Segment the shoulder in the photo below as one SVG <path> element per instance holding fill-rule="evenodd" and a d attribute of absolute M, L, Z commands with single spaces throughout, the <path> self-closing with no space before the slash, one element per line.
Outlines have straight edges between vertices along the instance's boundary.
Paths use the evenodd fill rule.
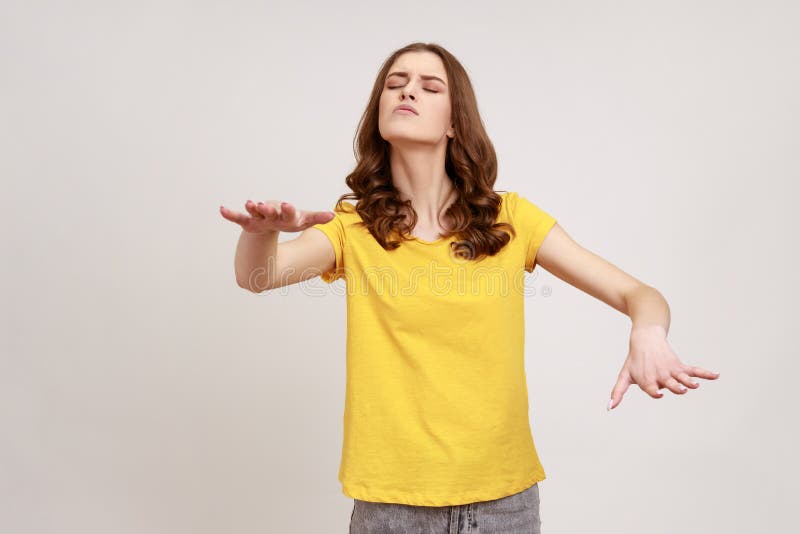
<path fill-rule="evenodd" d="M 503 194 L 503 207 L 509 219 L 513 222 L 526 226 L 536 225 L 542 222 L 551 223 L 555 221 L 552 215 L 541 207 L 527 195 L 523 195 L 516 191 L 510 191 Z"/>
<path fill-rule="evenodd" d="M 358 215 L 356 205 L 346 200 L 342 200 L 335 205 L 333 210 L 336 214 L 345 215 Z"/>
<path fill-rule="evenodd" d="M 332 209 L 335 217 L 324 223 L 319 223 L 312 226 L 324 231 L 336 232 L 343 236 L 349 229 L 362 220 L 360 215 L 357 210 L 356 205 L 346 200 L 336 202 Z"/>
<path fill-rule="evenodd" d="M 519 192 L 515 191 L 498 191 L 498 193 L 501 197 L 503 205 L 514 206 L 520 197 Z"/>
<path fill-rule="evenodd" d="M 513 220 L 519 197 L 519 193 L 515 191 L 501 191 L 503 192 L 498 192 L 501 197 L 501 214 L 504 214 L 509 219 Z"/>
<path fill-rule="evenodd" d="M 351 222 L 354 220 L 360 220 L 360 216 L 355 205 L 347 200 L 340 200 L 335 203 L 331 209 L 335 216 L 325 224 L 331 225 L 336 224 L 340 225 L 346 222 Z"/>

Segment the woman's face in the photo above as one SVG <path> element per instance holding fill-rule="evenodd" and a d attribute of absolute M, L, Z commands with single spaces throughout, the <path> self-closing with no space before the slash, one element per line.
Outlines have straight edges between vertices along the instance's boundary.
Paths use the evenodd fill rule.
<path fill-rule="evenodd" d="M 380 98 L 379 107 L 379 130 L 382 137 L 392 145 L 430 144 L 435 145 L 442 142 L 447 142 L 447 137 L 453 137 L 454 133 L 451 122 L 451 105 L 447 75 L 440 57 L 432 52 L 407 52 L 398 57 L 388 71 Z M 417 113 L 395 110 L 399 105 L 411 106 Z"/>

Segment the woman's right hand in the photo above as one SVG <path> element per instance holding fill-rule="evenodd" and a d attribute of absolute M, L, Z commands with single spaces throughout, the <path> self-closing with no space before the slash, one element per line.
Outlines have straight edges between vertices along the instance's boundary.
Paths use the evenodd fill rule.
<path fill-rule="evenodd" d="M 313 211 L 299 210 L 289 203 L 276 200 L 270 200 L 256 203 L 249 199 L 245 204 L 246 213 L 239 212 L 220 206 L 220 213 L 226 219 L 239 224 L 244 231 L 253 234 L 265 234 L 271 231 L 292 232 L 299 232 L 316 224 L 328 222 L 335 217 L 335 213 L 328 211 Z"/>

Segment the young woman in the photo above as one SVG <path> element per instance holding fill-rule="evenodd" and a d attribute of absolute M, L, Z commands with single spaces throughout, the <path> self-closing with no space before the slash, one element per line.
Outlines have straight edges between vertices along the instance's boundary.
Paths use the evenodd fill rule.
<path fill-rule="evenodd" d="M 237 283 L 255 293 L 320 276 L 327 283 L 344 278 L 347 289 L 347 371 L 343 446 L 339 477 L 344 494 L 354 499 L 350 533 L 468 532 L 539 533 L 539 482 L 545 478 L 530 430 L 524 359 L 524 275 L 538 265 L 631 318 L 630 349 L 606 408 L 616 408 L 631 383 L 658 400 L 662 387 L 678 395 L 700 385 L 692 378 L 715 379 L 719 374 L 681 362 L 666 341 L 670 318 L 668 304 L 659 292 L 577 244 L 548 213 L 517 192 L 494 192 L 497 167 L 495 152 L 480 119 L 473 89 L 464 68 L 448 51 L 434 44 L 414 43 L 394 52 L 381 67 L 357 134 L 357 165 L 345 182 L 352 192 L 342 195 L 332 212 L 305 211 L 278 200 L 245 203 L 246 214 L 221 207 L 222 216 L 242 227 L 235 260 Z M 280 232 L 303 232 L 296 239 L 277 243 Z"/>

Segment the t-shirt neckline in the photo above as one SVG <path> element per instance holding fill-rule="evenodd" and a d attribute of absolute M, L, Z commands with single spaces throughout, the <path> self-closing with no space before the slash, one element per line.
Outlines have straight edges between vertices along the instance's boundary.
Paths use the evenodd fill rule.
<path fill-rule="evenodd" d="M 449 238 L 446 237 L 441 237 L 435 240 L 431 241 L 425 240 L 413 235 L 410 236 L 413 240 L 425 245 L 434 245 L 439 244 Z"/>

